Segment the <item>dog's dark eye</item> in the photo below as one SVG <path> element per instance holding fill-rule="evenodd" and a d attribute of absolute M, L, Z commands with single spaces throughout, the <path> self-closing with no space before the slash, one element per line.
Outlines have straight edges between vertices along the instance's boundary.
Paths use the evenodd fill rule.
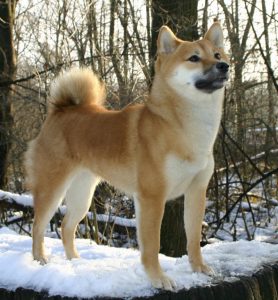
<path fill-rule="evenodd" d="M 221 57 L 220 53 L 215 53 L 214 56 L 218 61 L 219 59 L 220 61 Z"/>
<path fill-rule="evenodd" d="M 196 55 L 192 55 L 194 56 L 191 56 L 188 60 L 192 62 L 196 62 L 200 61 L 200 57 Z"/>

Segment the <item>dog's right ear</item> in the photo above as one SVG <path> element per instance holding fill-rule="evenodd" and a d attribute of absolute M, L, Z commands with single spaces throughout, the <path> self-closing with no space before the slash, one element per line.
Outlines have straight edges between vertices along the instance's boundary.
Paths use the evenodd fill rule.
<path fill-rule="evenodd" d="M 170 28 L 166 26 L 162 26 L 160 29 L 157 42 L 157 53 L 160 54 L 169 54 L 175 51 L 179 44 L 179 39 L 177 39 L 175 35 L 171 30 Z"/>

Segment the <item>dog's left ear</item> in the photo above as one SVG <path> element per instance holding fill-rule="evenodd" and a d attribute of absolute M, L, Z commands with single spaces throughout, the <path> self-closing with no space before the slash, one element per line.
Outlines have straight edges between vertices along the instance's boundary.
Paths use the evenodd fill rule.
<path fill-rule="evenodd" d="M 204 39 L 206 39 L 212 42 L 215 46 L 219 48 L 223 48 L 224 47 L 223 44 L 224 39 L 223 32 L 221 26 L 219 22 L 214 22 L 207 32 L 206 33 L 204 37 Z"/>

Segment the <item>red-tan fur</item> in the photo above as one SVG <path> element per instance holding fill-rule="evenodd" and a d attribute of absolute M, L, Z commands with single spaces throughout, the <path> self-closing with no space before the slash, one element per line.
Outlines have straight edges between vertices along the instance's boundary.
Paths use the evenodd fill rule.
<path fill-rule="evenodd" d="M 217 107 L 212 110 L 211 118 L 216 120 L 210 137 L 204 139 L 204 127 L 195 122 L 191 112 L 196 113 L 192 106 L 192 101 L 187 101 L 186 86 L 184 94 L 169 84 L 168 77 L 177 66 L 184 64 L 187 69 L 195 69 L 194 63 L 185 62 L 185 58 L 193 54 L 197 47 L 202 54 L 201 68 L 205 70 L 217 62 L 211 52 L 217 47 L 213 44 L 215 27 L 219 31 L 220 25 L 215 23 L 203 40 L 192 43 L 179 40 L 167 27 L 162 27 L 158 40 L 158 56 L 156 64 L 156 74 L 149 99 L 146 104 L 130 106 L 120 111 L 108 111 L 101 105 L 105 98 L 104 86 L 91 71 L 84 69 L 73 69 L 60 76 L 53 84 L 50 95 L 49 113 L 38 137 L 30 143 L 26 156 L 26 166 L 30 188 L 34 197 L 33 256 L 42 263 L 46 262 L 43 240 L 45 226 L 66 194 L 68 210 L 62 225 L 62 238 L 68 259 L 79 257 L 74 244 L 74 235 L 77 224 L 87 212 L 94 189 L 100 180 L 105 180 L 124 191 L 135 196 L 138 225 L 138 237 L 143 265 L 153 285 L 160 288 L 171 289 L 175 287 L 175 283 L 163 273 L 158 260 L 160 244 L 160 227 L 166 201 L 180 194 L 186 194 L 185 207 L 185 226 L 188 239 L 188 252 L 193 271 L 211 273 L 211 269 L 203 262 L 199 245 L 202 221 L 204 214 L 206 188 L 213 169 L 212 149 L 220 120 L 223 89 L 213 93 Z M 174 49 L 163 51 L 163 37 Z M 190 170 L 189 175 L 186 170 L 178 174 L 180 162 Z M 221 54 L 223 60 L 228 60 L 222 49 L 217 49 Z M 203 97 L 201 92 L 196 91 L 196 97 Z M 200 121 L 204 117 L 200 111 Z"/>

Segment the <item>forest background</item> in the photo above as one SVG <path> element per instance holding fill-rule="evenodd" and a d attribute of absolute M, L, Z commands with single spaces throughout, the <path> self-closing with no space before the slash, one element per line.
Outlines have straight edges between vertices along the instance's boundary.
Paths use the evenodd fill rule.
<path fill-rule="evenodd" d="M 153 67 L 156 51 L 156 40 L 160 26 L 167 24 L 181 39 L 194 40 L 201 38 L 215 18 L 219 20 L 224 28 L 226 50 L 230 56 L 231 62 L 230 82 L 226 90 L 221 126 L 214 150 L 216 163 L 215 169 L 207 194 L 208 201 L 203 234 L 203 244 L 210 242 L 212 238 L 234 240 L 242 238 L 253 240 L 258 230 L 275 225 L 272 234 L 275 238 L 278 213 L 278 142 L 277 138 L 278 124 L 278 4 L 273 0 L 172 0 L 138 0 L 65 0 L 31 1 L 0 0 L 0 189 L 20 194 L 26 192 L 25 178 L 22 160 L 28 142 L 38 134 L 47 112 L 47 97 L 51 81 L 59 72 L 72 66 L 89 66 L 105 81 L 108 95 L 106 105 L 108 109 L 120 109 L 132 103 L 140 103 L 146 101 L 153 77 Z M 96 242 L 118 246 L 136 246 L 135 227 L 114 221 L 116 216 L 126 219 L 134 219 L 134 206 L 131 199 L 103 182 L 98 188 L 91 207 L 91 214 L 84 219 L 78 230 L 78 236 L 93 238 Z M 180 256 L 186 252 L 186 238 L 183 232 L 183 198 L 167 204 L 162 226 L 161 241 L 161 252 L 173 256 Z M 0 203 L 0 225 L 12 226 L 22 233 L 31 235 L 32 209 L 2 196 Z M 50 222 L 49 234 L 60 236 L 61 209 Z M 101 215 L 109 218 L 97 218 Z"/>

